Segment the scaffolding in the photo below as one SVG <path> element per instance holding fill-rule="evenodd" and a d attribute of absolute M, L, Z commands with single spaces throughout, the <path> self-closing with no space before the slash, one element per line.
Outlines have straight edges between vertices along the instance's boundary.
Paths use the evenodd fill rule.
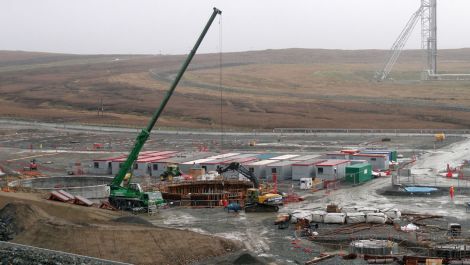
<path fill-rule="evenodd" d="M 162 194 L 164 199 L 173 203 L 173 205 L 193 207 L 209 207 L 209 208 L 222 206 L 220 202 L 222 200 L 226 200 L 230 203 L 237 203 L 242 206 L 244 205 L 244 201 L 247 189 L 252 187 L 252 183 L 247 181 L 220 179 L 222 180 L 198 181 L 186 181 L 179 183 L 175 183 L 167 185 L 161 188 Z"/>

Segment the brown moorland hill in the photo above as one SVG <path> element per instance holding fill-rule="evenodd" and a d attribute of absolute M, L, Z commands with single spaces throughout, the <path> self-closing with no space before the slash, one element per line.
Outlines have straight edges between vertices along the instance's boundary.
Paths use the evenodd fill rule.
<path fill-rule="evenodd" d="M 470 81 L 419 81 L 423 65 L 422 52 L 416 50 L 404 51 L 392 74 L 393 81 L 378 83 L 373 80 L 374 74 L 384 63 L 388 51 L 376 50 L 354 50 L 286 49 L 229 53 L 223 54 L 222 67 L 219 66 L 219 54 L 197 54 L 160 119 L 159 126 L 219 129 L 221 116 L 225 127 L 243 129 L 269 129 L 279 127 L 346 128 L 467 128 L 470 124 Z M 186 55 L 73 55 L 1 51 L 0 56 L 0 116 L 9 118 L 61 122 L 142 126 L 158 105 Z M 470 49 L 439 50 L 439 70 L 444 73 L 468 73 L 470 66 Z M 105 111 L 103 118 L 96 115 L 102 98 Z"/>

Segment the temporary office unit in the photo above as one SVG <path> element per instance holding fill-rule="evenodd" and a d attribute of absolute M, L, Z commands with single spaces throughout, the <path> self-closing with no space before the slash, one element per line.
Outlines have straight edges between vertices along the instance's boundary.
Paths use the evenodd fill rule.
<path fill-rule="evenodd" d="M 280 155 L 277 153 L 257 153 L 255 156 L 260 160 L 264 160 L 269 159 Z"/>
<path fill-rule="evenodd" d="M 294 158 L 298 157 L 301 155 L 289 154 L 285 154 L 287 155 L 283 155 L 270 158 L 268 159 L 275 160 L 290 160 Z"/>
<path fill-rule="evenodd" d="M 146 158 L 138 159 L 134 165 L 133 171 L 133 175 L 136 176 L 152 176 L 151 172 L 152 163 L 154 163 L 162 159 L 165 159 L 169 157 L 163 156 L 156 156 L 154 157 L 150 157 Z"/>
<path fill-rule="evenodd" d="M 335 153 L 327 153 L 326 156 L 327 159 L 345 160 L 349 160 L 350 155 L 347 153 L 337 152 L 333 152 Z"/>
<path fill-rule="evenodd" d="M 206 158 L 203 158 L 190 161 L 181 163 L 180 162 L 179 167 L 180 171 L 187 173 L 189 172 L 191 168 L 201 168 L 201 166 L 200 164 L 205 162 L 215 160 L 215 159 L 214 159 L 210 157 Z"/>
<path fill-rule="evenodd" d="M 267 165 L 266 170 L 267 179 L 272 180 L 272 175 L 276 174 L 278 180 L 283 180 L 290 179 L 292 176 L 292 164 L 296 162 L 293 161 L 280 161 L 275 163 L 269 164 Z"/>
<path fill-rule="evenodd" d="M 370 163 L 366 160 L 350 160 L 351 164 L 350 162 L 351 165 L 359 164 Z"/>
<path fill-rule="evenodd" d="M 316 176 L 316 168 L 315 166 L 320 163 L 326 161 L 325 159 L 320 160 L 318 159 L 312 159 L 310 160 L 297 162 L 297 161 L 293 164 L 292 165 L 292 180 L 299 180 L 302 178 L 312 178 Z"/>
<path fill-rule="evenodd" d="M 387 155 L 381 154 L 363 154 L 359 153 L 352 156 L 351 160 L 367 160 L 371 165 L 373 170 L 388 170 L 389 168 L 389 160 Z"/>
<path fill-rule="evenodd" d="M 341 179 L 345 178 L 346 168 L 346 167 L 350 165 L 350 161 L 348 160 L 327 160 L 316 165 L 316 178 L 323 180 L 327 180 L 328 181 Z"/>
<path fill-rule="evenodd" d="M 317 159 L 321 156 L 317 154 L 316 155 L 310 154 L 312 155 L 305 155 L 296 157 L 289 159 L 292 161 L 305 161 L 315 159 Z"/>
<path fill-rule="evenodd" d="M 366 149 L 364 150 L 363 150 L 359 153 L 366 154 L 383 154 L 387 155 L 390 162 L 397 162 L 398 155 L 396 150 L 380 150 Z"/>
<path fill-rule="evenodd" d="M 228 158 L 222 158 L 214 160 L 212 160 L 200 163 L 201 168 L 204 168 L 206 172 L 216 171 L 218 167 L 223 167 L 232 162 L 234 158 L 230 157 L 226 157 Z"/>
<path fill-rule="evenodd" d="M 369 163 L 366 163 L 362 164 L 358 164 L 350 165 L 346 167 L 346 181 L 355 184 L 359 184 L 368 181 L 372 179 L 372 168 L 370 164 Z"/>
<path fill-rule="evenodd" d="M 351 155 L 359 152 L 361 150 L 355 149 L 344 149 L 339 152 L 349 154 Z"/>
<path fill-rule="evenodd" d="M 241 154 L 234 156 L 228 158 L 231 160 L 227 160 L 225 163 L 224 161 L 224 165 L 227 165 L 235 162 L 241 164 L 245 164 L 257 161 L 259 160 L 257 156 L 254 154 Z"/>
<path fill-rule="evenodd" d="M 104 175 L 108 175 L 112 174 L 112 162 L 113 160 L 121 158 L 122 157 L 115 157 L 117 158 L 99 159 L 94 159 L 92 163 L 93 163 L 90 172 L 91 170 L 91 174 Z"/>
<path fill-rule="evenodd" d="M 170 157 L 175 155 L 179 152 L 175 151 L 146 151 L 140 153 L 137 159 L 137 162 L 144 159 L 148 159 L 152 160 L 151 158 L 159 159 L 164 158 Z M 120 157 L 112 160 L 111 163 L 111 172 L 114 176 L 118 173 L 121 166 L 126 160 L 128 156 L 122 156 Z M 137 168 L 138 169 L 137 174 L 141 174 L 142 169 L 144 172 L 145 170 L 143 165 L 136 165 L 138 166 L 134 166 L 133 170 Z M 148 169 L 148 164 L 147 167 Z"/>
<path fill-rule="evenodd" d="M 201 167 L 200 163 L 205 163 L 209 161 L 221 159 L 230 157 L 235 156 L 241 154 L 239 153 L 227 153 L 223 154 L 217 155 L 201 159 L 198 159 L 182 163 L 179 166 L 180 170 L 184 172 L 189 172 L 190 169 L 196 167 Z"/>
<path fill-rule="evenodd" d="M 181 164 L 189 161 L 193 161 L 196 159 L 203 159 L 210 156 L 214 155 L 214 153 L 206 152 L 203 152 L 199 153 L 191 153 L 179 154 L 176 156 L 164 159 L 159 160 L 151 164 L 151 176 L 159 176 L 164 172 L 167 170 L 168 165 L 178 165 L 178 166 L 181 172 L 182 171 L 180 165 Z M 188 171 L 184 171 L 182 172 L 187 174 L 189 170 Z"/>
<path fill-rule="evenodd" d="M 153 173 L 152 169 L 152 165 L 156 162 L 160 160 L 165 159 L 176 156 L 179 153 L 176 151 L 145 151 L 147 152 L 142 152 L 139 156 L 139 157 L 135 163 L 133 170 L 133 175 L 137 177 L 140 176 L 155 176 Z"/>
<path fill-rule="evenodd" d="M 258 161 L 245 164 L 245 167 L 250 171 L 259 179 L 266 179 L 266 175 L 267 175 L 266 171 L 266 167 L 267 165 L 279 162 L 278 160 L 260 160 L 262 161 Z"/>
<path fill-rule="evenodd" d="M 220 159 L 227 158 L 235 156 L 240 155 L 240 153 L 226 153 L 222 154 L 209 157 L 210 158 L 215 159 L 213 160 L 217 159 Z"/>

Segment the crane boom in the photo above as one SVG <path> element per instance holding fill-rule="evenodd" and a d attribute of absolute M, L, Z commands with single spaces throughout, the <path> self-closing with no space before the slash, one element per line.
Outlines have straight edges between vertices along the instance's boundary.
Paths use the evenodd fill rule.
<path fill-rule="evenodd" d="M 135 143 L 126 160 L 122 165 L 118 173 L 115 177 L 111 183 L 111 190 L 114 188 L 119 188 L 119 187 L 125 178 L 128 173 L 130 173 L 132 166 L 137 159 L 140 152 L 148 138 L 154 126 L 169 100 L 192 59 L 210 27 L 213 21 L 217 15 L 222 13 L 221 10 L 214 7 L 212 14 L 199 37 L 190 53 L 177 74 L 170 88 L 167 92 L 159 107 L 153 115 L 146 128 L 142 130 L 136 138 Z M 128 182 L 130 184 L 130 178 Z"/>
<path fill-rule="evenodd" d="M 417 23 L 420 16 L 423 11 L 423 7 L 421 5 L 420 8 L 415 12 L 413 14 L 400 34 L 392 46 L 390 50 L 390 56 L 385 65 L 384 66 L 382 71 L 376 73 L 376 81 L 383 81 L 387 79 L 393 67 L 396 62 L 402 51 L 404 46 L 409 38 L 413 30 Z"/>

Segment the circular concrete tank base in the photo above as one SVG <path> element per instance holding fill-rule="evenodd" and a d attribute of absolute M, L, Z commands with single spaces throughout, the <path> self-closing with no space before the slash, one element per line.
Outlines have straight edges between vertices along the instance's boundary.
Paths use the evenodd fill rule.
<path fill-rule="evenodd" d="M 21 187 L 28 188 L 39 191 L 47 192 L 63 190 L 74 195 L 79 195 L 89 199 L 101 199 L 109 197 L 109 185 L 113 179 L 112 177 L 96 176 L 65 176 L 63 177 L 48 177 L 17 180 L 9 183 L 9 187 Z"/>

